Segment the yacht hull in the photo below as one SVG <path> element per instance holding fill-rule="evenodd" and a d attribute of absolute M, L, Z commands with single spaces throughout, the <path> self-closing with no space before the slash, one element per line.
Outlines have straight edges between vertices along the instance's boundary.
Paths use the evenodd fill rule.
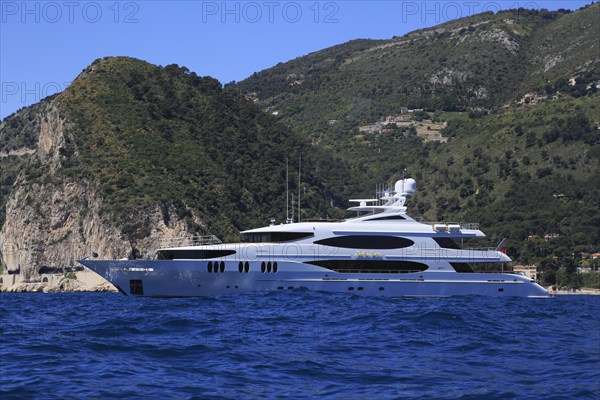
<path fill-rule="evenodd" d="M 225 261 L 223 270 L 209 271 L 205 260 L 81 260 L 80 263 L 91 269 L 112 283 L 125 295 L 157 297 L 179 297 L 218 296 L 256 291 L 282 291 L 303 288 L 315 291 L 346 292 L 359 295 L 397 297 L 437 297 L 473 295 L 504 297 L 510 296 L 546 298 L 550 296 L 546 290 L 525 276 L 502 273 L 461 273 L 445 271 L 428 271 L 409 273 L 373 273 L 368 275 L 357 273 L 340 273 L 324 268 L 299 262 L 283 262 L 279 263 L 277 272 L 262 272 L 258 263 L 250 263 L 248 272 L 241 268 L 238 261 Z"/>

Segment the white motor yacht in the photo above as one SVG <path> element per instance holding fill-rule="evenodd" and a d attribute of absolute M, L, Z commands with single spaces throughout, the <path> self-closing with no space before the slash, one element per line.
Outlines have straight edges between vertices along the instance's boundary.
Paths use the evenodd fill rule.
<path fill-rule="evenodd" d="M 162 297 L 199 296 L 217 296 L 254 291 L 282 291 L 304 288 L 309 290 L 343 292 L 360 295 L 402 297 L 433 297 L 467 295 L 536 297 L 550 297 L 546 290 L 526 276 L 503 271 L 503 266 L 512 261 L 503 251 L 503 242 L 496 248 L 469 248 L 464 245 L 484 236 L 476 224 L 418 222 L 406 214 L 405 201 L 417 190 L 414 179 L 401 179 L 382 198 L 350 200 L 359 204 L 348 209 L 359 213 L 357 217 L 341 221 L 306 221 L 267 226 L 242 232 L 243 241 L 239 243 L 221 243 L 215 238 L 198 245 L 160 248 L 153 260 L 103 260 L 86 258 L 79 262 L 104 277 L 126 295 Z"/>

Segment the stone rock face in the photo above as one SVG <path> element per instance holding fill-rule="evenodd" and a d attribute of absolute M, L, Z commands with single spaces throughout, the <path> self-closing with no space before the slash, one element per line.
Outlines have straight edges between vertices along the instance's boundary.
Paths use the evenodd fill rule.
<path fill-rule="evenodd" d="M 23 275 L 0 275 L 0 292 L 116 292 L 117 290 L 114 286 L 95 273 L 87 269 L 75 273 L 63 274 L 46 274 L 33 278 L 25 279 Z"/>
<path fill-rule="evenodd" d="M 58 184 L 24 185 L 14 189 L 8 201 L 6 211 L 6 221 L 0 232 L 2 238 L 0 250 L 3 257 L 3 263 L 8 270 L 19 270 L 26 276 L 35 276 L 41 266 L 56 268 L 74 267 L 78 259 L 95 252 L 106 258 L 127 257 L 131 250 L 131 246 L 123 237 L 121 232 L 101 217 L 99 213 L 100 203 L 95 196 L 95 192 L 76 182 L 62 182 Z"/>
<path fill-rule="evenodd" d="M 28 182 L 23 173 L 19 175 L 6 202 L 6 219 L 0 230 L 0 263 L 5 271 L 19 271 L 25 280 L 38 276 L 39 268 L 68 269 L 78 266 L 77 260 L 97 252 L 99 258 L 108 259 L 134 257 L 152 257 L 159 240 L 189 237 L 187 224 L 178 218 L 168 205 L 158 205 L 153 209 L 140 210 L 139 215 L 103 215 L 102 210 L 102 201 L 93 182 L 61 178 L 57 175 L 65 156 L 61 151 L 67 141 L 74 141 L 69 135 L 69 123 L 61 113 L 59 100 L 51 99 L 41 107 L 35 123 L 28 128 L 37 138 L 36 149 L 16 149 L 12 144 L 10 151 L 14 154 L 31 157 L 32 165 L 39 165 L 41 178 Z M 132 237 L 126 237 L 122 230 L 126 220 L 130 224 L 132 220 L 139 220 L 142 231 Z M 199 225 L 203 224 L 192 213 L 192 219 Z M 74 290 L 63 285 L 62 290 Z"/>

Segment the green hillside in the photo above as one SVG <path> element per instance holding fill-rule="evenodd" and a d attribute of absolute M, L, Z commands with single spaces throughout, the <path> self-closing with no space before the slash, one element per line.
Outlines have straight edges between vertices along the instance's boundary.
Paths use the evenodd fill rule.
<path fill-rule="evenodd" d="M 305 165 L 315 164 L 319 154 L 303 151 L 309 146 L 306 140 L 291 132 L 234 91 L 222 89 L 219 82 L 211 78 L 203 78 L 175 65 L 162 68 L 139 60 L 119 57 L 98 60 L 84 70 L 66 91 L 47 101 L 57 101 L 68 122 L 68 128 L 64 146 L 60 149 L 61 167 L 53 175 L 39 159 L 32 158 L 21 177 L 23 184 L 69 180 L 92 182 L 102 197 L 104 212 L 134 240 L 147 234 L 150 227 L 144 226 L 144 212 L 158 204 L 174 206 L 181 218 L 192 211 L 201 216 L 203 224 L 191 227 L 199 232 L 215 234 L 230 239 L 237 238 L 238 230 L 265 224 L 272 215 L 280 221 L 285 220 L 285 159 L 290 159 L 292 179 L 296 178 L 295 167 L 302 152 Z M 30 113 L 26 111 L 7 118 L 0 145 L 3 150 L 32 146 L 37 137 L 30 135 L 26 127 Z M 305 196 L 302 200 L 305 207 L 319 214 L 326 214 L 328 190 L 308 170 L 303 177 Z"/>
<path fill-rule="evenodd" d="M 496 14 L 490 12 L 464 18 L 388 40 L 357 40 L 309 54 L 255 74 L 235 86 L 244 93 L 255 93 L 261 105 L 269 111 L 276 110 L 283 120 L 309 135 L 325 129 L 328 120 L 341 120 L 356 125 L 376 120 L 385 115 L 397 114 L 402 107 L 449 111 L 490 110 L 516 100 L 525 93 L 536 89 L 550 92 L 567 89 L 585 92 L 588 84 L 600 80 L 600 46 L 597 41 L 600 28 L 600 4 L 596 3 L 573 13 L 566 11 L 551 12 L 519 9 L 500 12 Z M 567 82 L 570 77 L 577 77 L 577 88 L 569 88 Z"/>

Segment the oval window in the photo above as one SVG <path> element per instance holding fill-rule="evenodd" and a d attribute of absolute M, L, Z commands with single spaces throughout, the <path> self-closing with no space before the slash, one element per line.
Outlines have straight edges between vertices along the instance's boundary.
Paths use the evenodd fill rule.
<path fill-rule="evenodd" d="M 244 267 L 245 272 L 248 273 L 249 271 L 249 263 L 247 262 L 245 262 Z"/>
<path fill-rule="evenodd" d="M 207 267 L 209 273 L 212 272 L 212 262 L 208 262 Z"/>
<path fill-rule="evenodd" d="M 276 273 L 278 272 L 278 264 L 279 263 L 275 262 L 273 264 L 273 272 Z"/>
<path fill-rule="evenodd" d="M 348 235 L 344 236 L 337 236 L 313 242 L 316 244 L 342 248 L 365 249 L 394 249 L 410 247 L 415 243 L 412 240 L 396 236 L 370 235 Z"/>
<path fill-rule="evenodd" d="M 266 266 L 265 262 L 261 262 L 261 272 L 264 273 L 266 269 Z"/>
<path fill-rule="evenodd" d="M 220 271 L 222 274 L 225 270 L 225 264 L 222 260 L 220 263 Z"/>
<path fill-rule="evenodd" d="M 270 273 L 272 269 L 272 267 L 271 262 L 268 262 L 267 265 L 267 273 Z"/>
<path fill-rule="evenodd" d="M 389 260 L 314 260 L 306 263 L 315 265 L 342 273 L 411 273 L 424 271 L 428 269 L 428 265 L 421 263 L 411 261 L 395 260 L 387 261 Z"/>
<path fill-rule="evenodd" d="M 244 268 L 243 263 L 240 261 L 238 265 L 238 269 L 239 273 L 242 273 Z"/>

